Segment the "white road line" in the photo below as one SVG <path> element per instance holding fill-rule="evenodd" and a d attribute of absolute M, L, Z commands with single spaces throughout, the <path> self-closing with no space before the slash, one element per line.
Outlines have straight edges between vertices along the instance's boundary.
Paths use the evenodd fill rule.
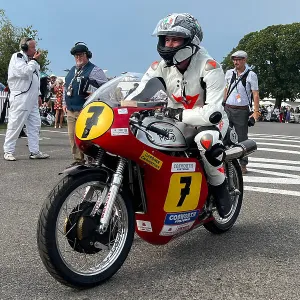
<path fill-rule="evenodd" d="M 39 131 L 44 132 L 58 133 L 63 134 L 67 134 L 69 133 L 64 131 L 50 130 L 43 129 Z"/>
<path fill-rule="evenodd" d="M 267 158 L 263 158 L 253 157 L 251 156 L 247 159 L 250 161 L 264 162 L 267 163 L 267 162 L 274 163 L 274 162 L 280 164 L 296 165 L 300 165 L 300 161 L 284 160 L 271 159 Z"/>
<path fill-rule="evenodd" d="M 257 169 L 253 168 L 248 168 L 249 164 L 247 167 L 247 170 L 252 172 L 257 173 L 269 175 L 278 176 L 288 178 L 294 178 L 299 180 L 299 185 L 300 183 L 300 176 L 294 174 L 290 174 L 279 172 L 270 171 Z M 244 178 L 247 177 L 246 175 Z M 251 164 L 250 165 L 251 167 Z"/>
<path fill-rule="evenodd" d="M 265 183 L 276 184 L 295 185 L 300 185 L 300 180 L 299 178 L 295 179 L 287 178 L 282 178 L 264 177 L 255 177 L 257 176 L 252 177 L 248 176 L 244 176 L 243 180 L 245 181 L 243 182 L 260 183 Z"/>
<path fill-rule="evenodd" d="M 295 143 L 300 143 L 300 137 L 299 140 L 283 139 L 273 138 L 275 139 L 264 137 L 256 137 L 254 138 L 255 142 L 257 140 L 272 141 L 276 141 L 289 142 L 293 141 L 291 142 Z"/>
<path fill-rule="evenodd" d="M 296 154 L 300 155 L 300 151 L 287 150 L 275 148 L 267 148 L 257 147 L 259 148 L 255 151 L 263 151 L 270 152 L 283 153 L 288 154 L 286 153 L 292 154 Z"/>
<path fill-rule="evenodd" d="M 287 195 L 296 196 L 300 197 L 300 192 L 296 191 L 289 190 L 275 189 L 265 188 L 250 186 L 244 186 L 244 190 L 249 191 L 260 192 L 264 193 L 277 194 Z"/>
<path fill-rule="evenodd" d="M 252 161 L 250 165 L 249 165 L 251 168 L 274 169 L 289 171 L 300 171 L 300 167 L 296 166 L 285 166 L 276 164 L 272 164 L 256 163 L 252 163 Z"/>
<path fill-rule="evenodd" d="M 252 133 L 247 135 L 252 136 L 260 136 L 275 137 L 282 137 L 282 138 L 284 137 L 287 138 L 285 137 L 298 139 L 300 138 L 299 136 L 294 136 L 278 135 L 262 134 L 256 134 Z"/>
<path fill-rule="evenodd" d="M 258 142 L 257 144 L 260 145 L 265 145 L 274 146 L 287 147 L 296 148 L 300 148 L 300 145 L 285 144 L 271 143 Z"/>

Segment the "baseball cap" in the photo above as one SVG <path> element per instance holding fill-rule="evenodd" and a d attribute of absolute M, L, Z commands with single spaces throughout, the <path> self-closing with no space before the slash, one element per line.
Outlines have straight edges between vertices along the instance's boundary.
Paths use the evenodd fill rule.
<path fill-rule="evenodd" d="M 246 52 L 242 50 L 239 50 L 235 52 L 231 55 L 231 58 L 236 57 L 245 58 L 249 57 L 248 56 Z"/>

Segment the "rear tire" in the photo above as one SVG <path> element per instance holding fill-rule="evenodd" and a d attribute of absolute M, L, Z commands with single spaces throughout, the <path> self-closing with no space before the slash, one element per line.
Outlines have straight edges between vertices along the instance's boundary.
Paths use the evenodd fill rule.
<path fill-rule="evenodd" d="M 241 209 L 243 197 L 243 178 L 241 168 L 239 163 L 236 159 L 232 161 L 234 178 L 235 188 L 239 190 L 240 191 L 240 195 L 235 196 L 232 212 L 229 217 L 225 219 L 221 218 L 217 212 L 214 212 L 214 215 L 215 219 L 202 225 L 209 231 L 215 234 L 220 234 L 225 232 L 232 228 L 238 217 Z"/>
<path fill-rule="evenodd" d="M 91 237 L 95 235 L 94 230 L 93 231 L 81 224 L 86 224 L 91 222 L 95 217 L 90 219 L 81 212 L 87 203 L 91 203 L 93 199 L 87 202 L 80 194 L 80 186 L 85 192 L 90 185 L 94 188 L 93 192 L 98 198 L 106 183 L 103 174 L 94 174 L 86 173 L 76 177 L 68 175 L 61 180 L 52 191 L 44 203 L 40 213 L 37 229 L 37 243 L 40 256 L 47 270 L 56 280 L 65 285 L 76 288 L 88 288 L 98 285 L 112 276 L 117 272 L 124 262 L 131 248 L 135 231 L 134 224 L 134 214 L 131 202 L 124 198 L 119 194 L 116 199 L 112 216 L 110 231 L 107 235 L 97 235 L 97 239 L 103 239 L 105 242 L 100 241 L 100 243 L 106 244 L 109 248 L 100 250 L 92 248 L 88 245 L 92 239 L 88 236 L 87 246 L 82 246 L 80 239 L 76 234 L 79 230 L 87 232 L 88 229 L 92 232 Z M 69 202 L 73 195 L 82 202 L 75 200 L 75 206 L 72 207 Z M 70 231 L 74 231 L 76 237 L 70 242 Z M 72 213 L 67 212 L 68 208 Z M 66 249 L 64 253 L 64 246 Z"/>

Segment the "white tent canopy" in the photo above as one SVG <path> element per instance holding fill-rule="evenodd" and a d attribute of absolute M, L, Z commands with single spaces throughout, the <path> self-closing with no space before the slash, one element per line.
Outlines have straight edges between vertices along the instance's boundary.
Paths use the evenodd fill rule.
<path fill-rule="evenodd" d="M 263 105 L 268 105 L 266 106 L 270 105 L 274 106 L 274 103 L 268 100 L 266 101 L 260 101 L 260 104 Z"/>
<path fill-rule="evenodd" d="M 282 107 L 291 106 L 291 105 L 283 101 L 282 101 L 281 105 Z"/>

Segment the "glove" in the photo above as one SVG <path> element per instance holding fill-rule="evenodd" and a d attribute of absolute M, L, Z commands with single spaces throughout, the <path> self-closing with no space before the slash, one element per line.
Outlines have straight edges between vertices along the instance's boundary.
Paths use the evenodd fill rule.
<path fill-rule="evenodd" d="M 175 119 L 179 121 L 182 121 L 182 115 L 183 109 L 181 108 L 175 109 L 171 108 L 167 108 L 164 113 L 165 113 L 165 116 L 170 118 Z"/>

